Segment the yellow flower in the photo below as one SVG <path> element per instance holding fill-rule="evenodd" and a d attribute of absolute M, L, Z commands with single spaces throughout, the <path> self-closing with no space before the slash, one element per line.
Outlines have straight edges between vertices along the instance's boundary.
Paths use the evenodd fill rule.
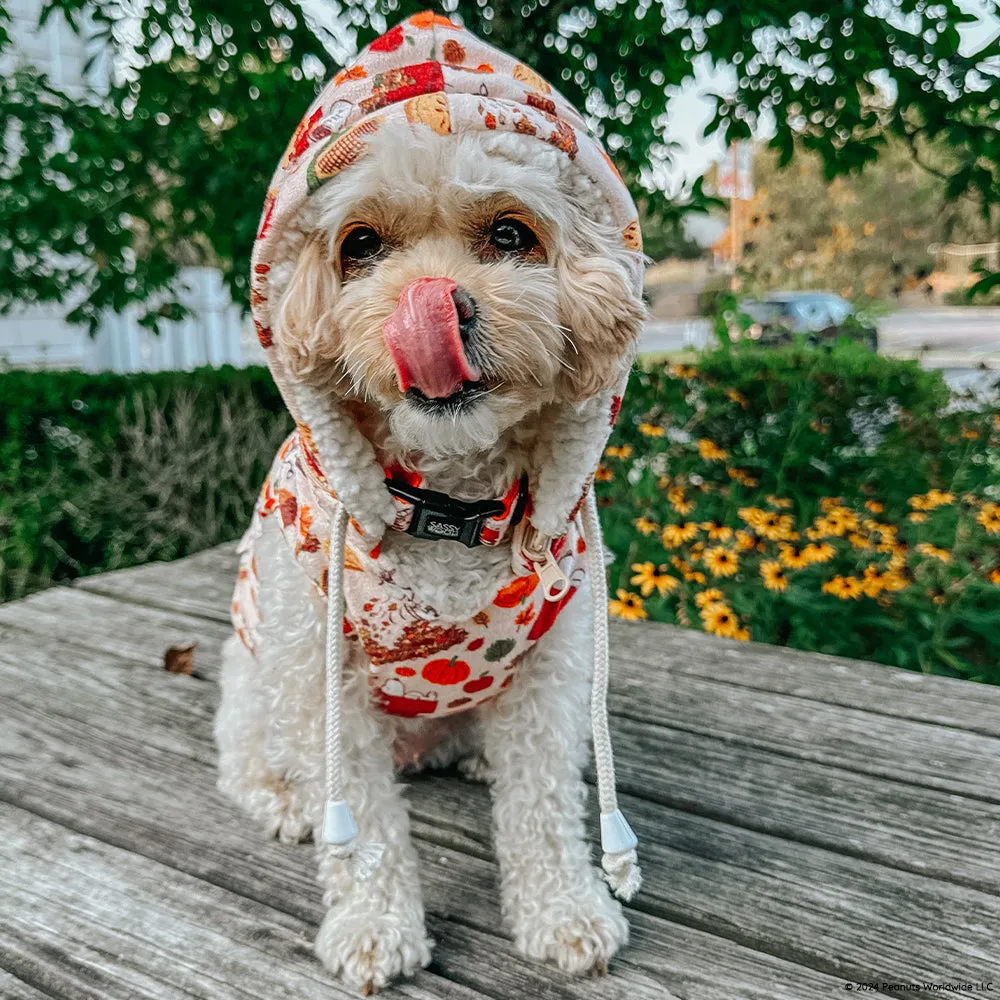
<path fill-rule="evenodd" d="M 961 429 L 962 437 L 969 440 L 975 440 L 980 437 L 980 433 L 974 429 L 964 426 Z"/>
<path fill-rule="evenodd" d="M 911 512 L 908 516 L 908 520 L 914 523 L 925 523 L 928 519 L 927 513 L 917 512 Z"/>
<path fill-rule="evenodd" d="M 951 504 L 954 500 L 954 494 L 949 492 L 944 492 L 937 489 L 931 489 L 924 495 L 918 495 L 910 497 L 908 501 L 909 505 L 916 510 L 926 511 L 935 509 L 940 506 Z"/>
<path fill-rule="evenodd" d="M 623 445 L 619 447 L 609 446 L 606 448 L 604 453 L 607 458 L 617 458 L 620 460 L 625 460 L 631 456 L 633 450 L 630 445 Z"/>
<path fill-rule="evenodd" d="M 870 511 L 874 513 L 880 513 L 884 512 L 884 506 L 882 503 L 872 500 L 865 501 L 865 507 Z"/>
<path fill-rule="evenodd" d="M 990 582 L 999 586 L 1000 586 L 1000 568 L 995 568 L 989 573 L 988 578 Z"/>
<path fill-rule="evenodd" d="M 839 575 L 822 585 L 822 591 L 836 596 L 842 600 L 857 599 L 863 592 L 862 583 L 856 577 L 850 576 L 845 577 Z"/>
<path fill-rule="evenodd" d="M 652 562 L 631 564 L 635 575 L 631 576 L 630 583 L 639 587 L 642 597 L 649 597 L 655 589 L 659 592 L 661 598 L 665 597 L 667 593 L 677 588 L 680 582 L 677 578 L 663 572 L 657 570 Z"/>
<path fill-rule="evenodd" d="M 881 577 L 882 589 L 889 591 L 897 591 L 905 589 L 908 586 L 909 582 L 904 573 L 901 572 L 899 568 L 890 568 L 888 571 L 883 573 Z"/>
<path fill-rule="evenodd" d="M 746 487 L 752 488 L 758 486 L 758 480 L 743 470 L 736 468 L 727 469 L 729 477 Z"/>
<path fill-rule="evenodd" d="M 745 507 L 738 509 L 738 515 L 741 519 L 755 529 L 768 512 L 756 507 Z"/>
<path fill-rule="evenodd" d="M 796 570 L 805 568 L 812 564 L 813 560 L 809 555 L 807 551 L 810 546 L 804 548 L 800 548 L 790 544 L 784 543 L 779 546 L 780 556 L 780 562 L 787 568 Z"/>
<path fill-rule="evenodd" d="M 792 515 L 780 515 L 772 511 L 767 511 L 755 507 L 739 508 L 738 515 L 760 535 L 772 541 L 787 541 L 794 540 L 799 536 L 793 530 L 794 521 Z"/>
<path fill-rule="evenodd" d="M 848 540 L 853 547 L 860 549 L 872 548 L 871 543 L 870 536 L 855 532 L 851 532 L 848 536 Z"/>
<path fill-rule="evenodd" d="M 730 638 L 735 638 L 737 633 L 740 629 L 739 621 L 731 609 L 723 602 L 716 602 L 705 605 L 699 613 L 704 625 L 705 631 L 715 635 Z"/>
<path fill-rule="evenodd" d="M 729 453 L 708 439 L 700 439 L 697 443 L 698 450 L 702 459 L 706 461 L 723 461 L 728 458 Z"/>
<path fill-rule="evenodd" d="M 682 379 L 687 379 L 696 377 L 698 373 L 695 367 L 672 364 L 667 366 L 667 373 L 672 377 Z"/>
<path fill-rule="evenodd" d="M 750 641 L 751 635 L 749 628 L 743 627 L 738 629 L 732 636 L 733 639 L 739 641 Z"/>
<path fill-rule="evenodd" d="M 821 544 L 808 544 L 803 551 L 803 556 L 807 557 L 811 563 L 821 564 L 829 561 L 835 555 L 836 551 L 832 544 L 825 542 Z"/>
<path fill-rule="evenodd" d="M 948 550 L 936 547 L 929 543 L 921 543 L 916 546 L 916 551 L 930 558 L 933 558 L 946 563 L 951 561 L 951 554 Z"/>
<path fill-rule="evenodd" d="M 608 613 L 613 616 L 622 618 L 626 620 L 639 620 L 648 618 L 641 599 L 638 595 L 630 593 L 622 589 L 617 589 L 616 594 L 617 599 L 609 601 L 608 608 Z"/>
<path fill-rule="evenodd" d="M 641 517 L 633 522 L 638 531 L 645 536 L 649 536 L 659 531 L 660 529 L 658 524 L 646 517 Z"/>
<path fill-rule="evenodd" d="M 699 608 L 703 608 L 709 604 L 722 601 L 724 596 L 721 590 L 717 588 L 711 588 L 706 590 L 696 593 L 694 599 L 696 604 Z"/>
<path fill-rule="evenodd" d="M 595 480 L 599 482 L 608 482 L 614 480 L 614 473 L 608 468 L 602 464 L 599 464 L 594 476 Z"/>
<path fill-rule="evenodd" d="M 987 533 L 992 534 L 1000 534 L 1000 505 L 993 503 L 986 503 L 977 515 L 977 522 L 984 527 Z"/>
<path fill-rule="evenodd" d="M 683 516 L 688 514 L 695 506 L 695 502 L 686 500 L 684 489 L 678 486 L 674 486 L 667 490 L 667 499 L 678 513 Z"/>
<path fill-rule="evenodd" d="M 875 565 L 869 565 L 864 572 L 862 582 L 862 590 L 866 597 L 875 598 L 884 590 L 883 575 Z"/>
<path fill-rule="evenodd" d="M 640 423 L 638 427 L 639 432 L 648 437 L 657 438 L 662 437 L 665 433 L 665 429 L 661 426 L 648 423 Z"/>
<path fill-rule="evenodd" d="M 721 546 L 707 550 L 704 556 L 704 563 L 707 569 L 716 577 L 732 577 L 739 569 L 739 559 L 735 551 Z"/>
<path fill-rule="evenodd" d="M 780 509 L 788 509 L 792 507 L 792 500 L 785 498 L 780 498 L 772 494 L 770 494 L 765 498 L 770 505 Z"/>
<path fill-rule="evenodd" d="M 667 525 L 662 529 L 661 538 L 662 543 L 665 548 L 675 548 L 694 539 L 698 532 L 698 525 L 692 522 L 688 522 L 683 525 Z"/>
<path fill-rule="evenodd" d="M 848 532 L 856 530 L 858 526 L 858 517 L 854 512 L 845 507 L 838 506 L 828 510 L 824 519 L 825 526 L 829 534 L 843 536 Z"/>
<path fill-rule="evenodd" d="M 746 409 L 748 405 L 748 400 L 746 396 L 734 389 L 728 389 L 727 394 L 728 398 L 739 405 L 744 409 Z"/>
<path fill-rule="evenodd" d="M 733 536 L 733 530 L 729 527 L 724 525 L 720 525 L 713 521 L 702 522 L 701 527 L 708 535 L 710 539 L 715 540 L 725 541 L 729 539 Z"/>
<path fill-rule="evenodd" d="M 760 565 L 760 573 L 766 588 L 773 591 L 786 591 L 789 582 L 784 569 L 779 561 L 773 560 L 763 561 Z"/>
<path fill-rule="evenodd" d="M 779 515 L 769 511 L 758 525 L 754 525 L 756 532 L 771 541 L 783 541 L 796 540 L 799 536 L 793 529 L 794 522 L 791 515 Z"/>
<path fill-rule="evenodd" d="M 758 543 L 757 538 L 750 532 L 738 529 L 735 533 L 737 551 L 749 551 L 755 548 Z"/>
<path fill-rule="evenodd" d="M 825 513 L 830 511 L 843 505 L 843 501 L 841 497 L 827 497 L 820 500 L 820 508 Z"/>

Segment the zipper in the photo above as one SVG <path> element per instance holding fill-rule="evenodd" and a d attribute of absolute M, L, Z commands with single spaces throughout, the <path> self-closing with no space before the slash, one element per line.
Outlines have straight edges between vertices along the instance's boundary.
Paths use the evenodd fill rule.
<path fill-rule="evenodd" d="M 551 550 L 554 540 L 540 534 L 530 523 L 526 523 L 519 545 L 522 554 L 532 563 L 540 581 L 543 597 L 548 601 L 556 601 L 563 597 L 570 587 L 570 580 L 559 566 Z"/>

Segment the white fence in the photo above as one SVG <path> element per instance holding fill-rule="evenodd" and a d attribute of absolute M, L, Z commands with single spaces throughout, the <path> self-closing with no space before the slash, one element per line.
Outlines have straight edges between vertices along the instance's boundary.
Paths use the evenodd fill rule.
<path fill-rule="evenodd" d="M 159 336 L 138 324 L 139 308 L 131 308 L 119 315 L 107 314 L 93 339 L 84 328 L 70 326 L 50 310 L 39 309 L 25 310 L 0 319 L 0 364 L 16 367 L 47 368 L 78 368 L 82 370 L 128 372 L 167 370 L 188 370 L 203 365 L 245 365 L 264 361 L 251 325 L 232 302 L 219 272 L 209 268 L 185 268 L 177 299 L 190 310 L 190 316 L 181 322 L 162 323 Z"/>

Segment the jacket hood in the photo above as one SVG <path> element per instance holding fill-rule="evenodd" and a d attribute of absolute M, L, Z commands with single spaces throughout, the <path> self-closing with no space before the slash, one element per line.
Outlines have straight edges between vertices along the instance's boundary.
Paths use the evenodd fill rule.
<path fill-rule="evenodd" d="M 284 238 L 292 230 L 308 197 L 364 156 L 367 138 L 389 122 L 409 123 L 411 129 L 428 129 L 441 136 L 474 131 L 504 131 L 530 135 L 559 149 L 592 182 L 604 216 L 620 231 L 623 245 L 635 252 L 634 282 L 641 289 L 641 238 L 635 205 L 618 172 L 578 111 L 534 70 L 484 42 L 441 15 L 428 11 L 412 16 L 372 42 L 324 87 L 297 127 L 269 185 L 252 257 L 251 302 L 254 323 L 274 378 L 296 422 L 312 434 L 327 481 L 369 535 L 376 539 L 392 520 L 392 506 L 373 450 L 346 413 L 332 415 L 288 376 L 272 343 L 268 274 L 281 257 Z M 555 421 L 545 448 L 561 454 L 559 475 L 548 474 L 543 460 L 533 491 L 532 521 L 542 534 L 557 535 L 577 505 L 597 465 L 620 404 L 624 383 L 618 390 L 601 393 Z M 352 498 L 371 510 L 372 489 L 386 494 L 376 517 L 356 515 Z"/>

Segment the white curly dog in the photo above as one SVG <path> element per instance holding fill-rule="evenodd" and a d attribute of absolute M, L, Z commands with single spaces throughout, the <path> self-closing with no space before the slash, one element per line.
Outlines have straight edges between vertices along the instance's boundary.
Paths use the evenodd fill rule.
<path fill-rule="evenodd" d="M 567 149 L 520 126 L 460 129 L 455 103 L 447 130 L 427 121 L 407 89 L 406 118 L 379 110 L 398 98 L 384 99 L 349 118 L 349 96 L 322 97 L 294 138 L 268 203 L 255 262 L 254 311 L 270 363 L 299 427 L 276 461 L 245 539 L 234 613 L 238 634 L 226 643 L 215 732 L 219 750 L 219 788 L 274 837 L 296 843 L 315 833 L 326 912 L 315 950 L 328 970 L 365 992 L 428 964 L 431 950 L 400 772 L 458 762 L 468 776 L 490 781 L 503 915 L 521 952 L 579 974 L 602 970 L 628 937 L 627 924 L 605 881 L 627 898 L 639 885 L 633 839 L 615 804 L 603 697 L 606 678 L 603 553 L 592 495 L 579 507 L 610 430 L 642 320 L 641 253 L 621 233 L 630 202 L 609 169 L 595 179 Z M 583 829 L 587 791 L 582 775 L 592 723 L 598 762 L 607 877 L 593 865 Z M 437 23 L 431 52 L 440 60 L 487 48 L 464 31 Z M 522 105 L 543 126 L 555 119 L 552 97 Z M 378 128 L 351 131 L 378 112 Z M 402 26 L 422 44 L 423 24 Z M 340 106 L 335 122 L 323 124 L 328 106 Z M 372 58 L 395 58 L 385 41 Z M 445 90 L 475 89 L 445 77 Z M 593 621 L 591 587 L 601 605 Z"/>

